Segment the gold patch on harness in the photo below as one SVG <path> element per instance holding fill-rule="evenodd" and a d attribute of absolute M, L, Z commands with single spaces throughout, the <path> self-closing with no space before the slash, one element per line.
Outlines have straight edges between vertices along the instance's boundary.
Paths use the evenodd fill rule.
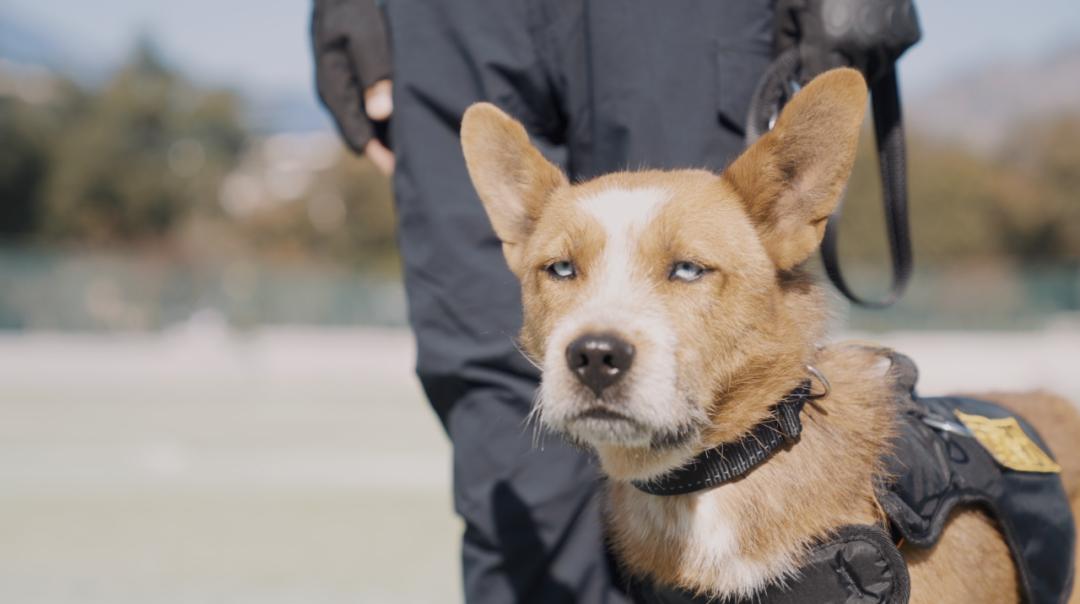
<path fill-rule="evenodd" d="M 956 416 L 972 433 L 974 437 L 993 457 L 1001 465 L 1014 470 L 1025 472 L 1060 473 L 1061 467 L 1042 450 L 1023 430 L 1015 418 L 1011 417 L 996 419 L 954 411 Z"/>

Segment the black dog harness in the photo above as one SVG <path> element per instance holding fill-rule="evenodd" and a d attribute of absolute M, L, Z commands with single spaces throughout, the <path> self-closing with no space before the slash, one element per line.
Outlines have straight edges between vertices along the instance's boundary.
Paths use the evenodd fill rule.
<path fill-rule="evenodd" d="M 1075 531 L 1071 509 L 1056 467 L 1044 442 L 1027 422 L 993 403 L 962 397 L 918 398 L 912 390 L 902 403 L 900 432 L 891 455 L 885 461 L 890 479 L 878 486 L 878 498 L 888 517 L 891 535 L 878 526 L 853 525 L 844 527 L 812 547 L 797 576 L 782 585 L 774 584 L 748 598 L 719 600 L 648 582 L 633 586 L 636 601 L 653 604 L 760 603 L 764 604 L 827 603 L 854 604 L 906 604 L 911 585 L 906 565 L 895 543 L 902 539 L 915 547 L 930 548 L 940 537 L 949 514 L 957 504 L 979 505 L 996 520 L 1018 570 L 1022 595 L 1028 604 L 1064 604 L 1072 591 Z M 802 384 L 775 406 L 773 415 L 744 438 L 702 453 L 685 467 L 648 483 L 634 483 L 643 492 L 661 496 L 683 494 L 716 487 L 743 477 L 777 450 L 795 443 L 802 429 L 799 414 L 810 394 L 809 382 Z M 915 371 L 911 361 L 897 354 L 892 360 L 909 365 L 913 388 Z"/>

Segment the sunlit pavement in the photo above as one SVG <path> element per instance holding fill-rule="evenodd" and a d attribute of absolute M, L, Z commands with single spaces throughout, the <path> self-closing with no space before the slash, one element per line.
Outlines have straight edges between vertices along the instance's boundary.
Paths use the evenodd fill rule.
<path fill-rule="evenodd" d="M 259 336 L 235 336 L 210 328 L 198 328 L 157 336 L 6 335 L 0 338 L 0 602 L 25 603 L 427 603 L 460 601 L 455 540 L 461 529 L 450 508 L 448 443 L 411 377 L 412 340 L 403 333 L 276 331 Z"/>
<path fill-rule="evenodd" d="M 456 541 L 461 530 L 450 503 L 448 444 L 412 377 L 412 338 L 400 331 L 276 329 L 244 335 L 197 322 L 163 334 L 120 336 L 33 333 L 0 335 L 0 602 L 37 603 L 436 603 L 460 601 Z M 859 337 L 883 342 L 910 354 L 921 367 L 921 391 L 931 394 L 960 389 L 1047 387 L 1080 400 L 1080 329 L 1074 324 L 1038 332 L 1008 333 L 906 333 Z"/>

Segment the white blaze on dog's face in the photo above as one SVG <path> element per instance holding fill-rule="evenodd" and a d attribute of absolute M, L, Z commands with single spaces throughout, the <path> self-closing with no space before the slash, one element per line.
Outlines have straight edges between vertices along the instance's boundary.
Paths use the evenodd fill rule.
<path fill-rule="evenodd" d="M 795 351 L 782 330 L 792 329 L 798 297 L 807 293 L 790 274 L 818 246 L 827 217 L 835 207 L 850 170 L 866 100 L 865 86 L 858 72 L 837 69 L 816 79 L 790 102 L 775 126 L 721 175 L 700 171 L 615 173 L 574 186 L 530 144 L 522 126 L 489 103 L 473 105 L 463 119 L 462 140 L 470 175 L 502 244 L 509 266 L 521 281 L 524 307 L 523 347 L 543 368 L 539 413 L 544 424 L 596 449 L 611 473 L 615 457 L 632 455 L 635 468 L 615 471 L 619 478 L 642 478 L 667 469 L 703 443 L 747 429 L 775 400 L 751 406 L 721 405 L 717 401 L 756 366 L 805 354 L 802 337 Z"/>

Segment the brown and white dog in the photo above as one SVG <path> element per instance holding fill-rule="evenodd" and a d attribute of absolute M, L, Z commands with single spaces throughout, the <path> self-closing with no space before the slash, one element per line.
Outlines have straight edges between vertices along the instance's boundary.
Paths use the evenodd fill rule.
<path fill-rule="evenodd" d="M 850 173 L 867 100 L 865 83 L 857 71 L 833 70 L 813 80 L 788 103 L 774 127 L 719 175 L 702 170 L 625 172 L 574 185 L 530 144 L 524 127 L 490 104 L 474 104 L 463 117 L 462 141 L 469 171 L 513 272 L 521 280 L 524 308 L 523 349 L 543 369 L 542 386 L 535 413 L 546 426 L 595 451 L 610 481 L 608 527 L 616 552 L 628 570 L 663 583 L 717 596 L 750 594 L 794 571 L 808 544 L 842 525 L 882 523 L 873 485 L 896 427 L 890 364 L 877 348 L 848 344 L 821 347 L 826 319 L 824 294 L 801 267 L 818 246 Z M 970 507 L 954 513 L 940 542 L 930 550 L 902 549 L 910 570 L 913 603 L 1019 601 L 1017 577 L 1008 549 L 990 518 Z M 693 494 L 659 498 L 636 490 L 629 482 L 657 477 L 682 465 L 703 450 L 735 440 L 768 416 L 771 407 L 805 376 L 810 363 L 831 381 L 831 394 L 804 409 L 801 439 L 737 482 Z M 1046 393 L 980 395 L 1011 407 L 1020 407 L 1056 452 L 1073 509 L 1080 500 L 1080 419 L 1067 402 Z"/>

